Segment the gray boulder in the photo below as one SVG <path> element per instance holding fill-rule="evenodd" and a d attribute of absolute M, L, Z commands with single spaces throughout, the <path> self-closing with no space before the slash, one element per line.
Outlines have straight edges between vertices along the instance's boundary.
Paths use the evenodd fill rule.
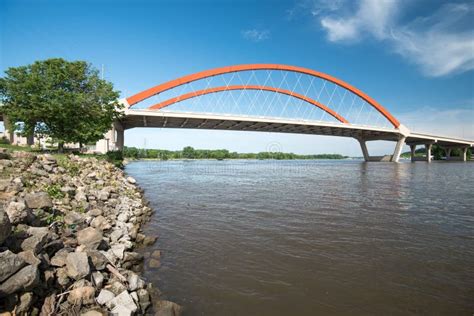
<path fill-rule="evenodd" d="M 111 291 L 104 289 L 102 289 L 96 299 L 97 303 L 101 305 L 105 305 L 109 303 L 115 296 Z"/>
<path fill-rule="evenodd" d="M 26 194 L 25 199 L 26 204 L 29 208 L 33 209 L 37 209 L 50 208 L 53 206 L 52 201 L 49 195 L 45 192 L 39 192 L 37 193 L 32 193 Z"/>
<path fill-rule="evenodd" d="M 133 316 L 133 314 L 138 308 L 135 303 L 133 299 L 127 291 L 125 290 L 108 302 L 108 304 L 112 309 L 112 313 L 115 313 L 120 314 L 119 311 L 122 312 L 127 312 L 127 309 Z"/>
<path fill-rule="evenodd" d="M 0 297 L 4 297 L 10 295 L 19 291 L 27 291 L 33 288 L 40 283 L 39 271 L 37 266 L 30 265 L 23 268 L 13 275 L 0 285 Z"/>
<path fill-rule="evenodd" d="M 95 270 L 104 270 L 108 261 L 107 257 L 100 251 L 96 250 L 87 250 L 86 252 Z"/>
<path fill-rule="evenodd" d="M 5 210 L 8 216 L 11 223 L 14 224 L 18 224 L 26 221 L 26 220 L 28 216 L 28 210 L 26 207 L 25 203 L 12 201 L 8 205 Z"/>
<path fill-rule="evenodd" d="M 21 245 L 22 250 L 27 251 L 31 250 L 34 254 L 38 254 L 43 248 L 43 247 L 47 241 L 47 235 L 42 235 L 44 236 L 32 236 L 24 240 Z"/>
<path fill-rule="evenodd" d="M 69 253 L 70 252 L 69 249 L 64 248 L 56 252 L 56 254 L 51 258 L 50 262 L 52 266 L 61 267 L 66 265 L 66 260 L 67 256 Z"/>
<path fill-rule="evenodd" d="M 31 250 L 26 250 L 28 251 L 25 251 L 18 253 L 18 257 L 19 255 L 27 264 L 32 265 L 39 265 L 41 262 L 41 260 L 36 257 L 35 253 Z"/>
<path fill-rule="evenodd" d="M 0 282 L 2 282 L 19 270 L 25 266 L 26 264 L 25 260 L 18 255 L 13 253 L 9 250 L 0 253 Z"/>
<path fill-rule="evenodd" d="M 84 245 L 87 249 L 97 249 L 103 238 L 102 233 L 98 230 L 91 227 L 87 227 L 87 228 L 77 232 L 77 240 L 80 245 Z"/>
<path fill-rule="evenodd" d="M 68 302 L 74 305 L 80 305 L 85 304 L 83 305 L 94 303 L 94 300 L 95 290 L 93 287 L 89 286 L 82 286 L 84 287 L 79 287 L 74 289 L 70 291 L 68 298 Z"/>
<path fill-rule="evenodd" d="M 3 205 L 0 201 L 0 245 L 4 242 L 6 238 L 10 235 L 11 231 L 11 223 L 7 214 L 3 209 Z"/>
<path fill-rule="evenodd" d="M 64 223 L 67 225 L 79 224 L 83 222 L 84 222 L 84 216 L 77 212 L 71 211 L 67 213 L 64 218 Z"/>
<path fill-rule="evenodd" d="M 138 297 L 140 307 L 143 313 L 145 312 L 147 308 L 151 305 L 150 296 L 147 290 L 145 289 L 140 289 L 136 292 Z"/>
<path fill-rule="evenodd" d="M 78 280 L 88 276 L 90 272 L 90 268 L 88 260 L 87 254 L 82 252 L 72 252 L 67 254 L 66 261 L 66 267 L 67 275 L 73 279 Z"/>
<path fill-rule="evenodd" d="M 0 191 L 6 191 L 8 187 L 10 184 L 10 180 L 8 179 L 0 179 Z"/>
<path fill-rule="evenodd" d="M 110 225 L 105 217 L 101 215 L 100 215 L 96 217 L 91 221 L 90 226 L 102 230 L 102 231 L 107 230 L 111 228 L 111 225 Z"/>

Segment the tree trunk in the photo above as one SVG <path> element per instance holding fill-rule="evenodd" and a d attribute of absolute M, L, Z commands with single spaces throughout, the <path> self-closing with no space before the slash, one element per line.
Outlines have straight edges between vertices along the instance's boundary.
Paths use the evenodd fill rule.
<path fill-rule="evenodd" d="M 64 151 L 64 142 L 58 142 L 58 151 L 59 153 L 63 153 Z"/>

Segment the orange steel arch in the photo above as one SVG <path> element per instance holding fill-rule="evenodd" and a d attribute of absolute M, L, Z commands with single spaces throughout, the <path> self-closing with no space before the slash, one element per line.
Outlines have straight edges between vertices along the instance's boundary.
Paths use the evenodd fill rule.
<path fill-rule="evenodd" d="M 128 104 L 131 106 L 150 97 L 181 85 L 198 80 L 214 76 L 235 72 L 254 70 L 277 70 L 295 72 L 309 75 L 324 79 L 350 91 L 366 101 L 391 122 L 392 125 L 396 128 L 400 127 L 400 122 L 393 116 L 381 105 L 365 93 L 349 84 L 339 79 L 321 72 L 314 71 L 306 68 L 294 66 L 275 64 L 248 64 L 244 65 L 240 65 L 223 67 L 204 71 L 189 75 L 164 83 L 143 91 L 128 98 L 127 99 Z"/>
<path fill-rule="evenodd" d="M 323 110 L 335 118 L 339 121 L 343 123 L 349 123 L 346 119 L 334 111 L 319 102 L 300 94 L 287 90 L 272 87 L 257 85 L 234 85 L 232 86 L 225 86 L 205 89 L 184 94 L 180 96 L 173 98 L 167 100 L 149 107 L 148 109 L 153 110 L 157 110 L 182 101 L 192 98 L 208 94 L 226 91 L 237 90 L 260 90 L 274 92 L 283 94 L 291 96 L 309 103 Z"/>

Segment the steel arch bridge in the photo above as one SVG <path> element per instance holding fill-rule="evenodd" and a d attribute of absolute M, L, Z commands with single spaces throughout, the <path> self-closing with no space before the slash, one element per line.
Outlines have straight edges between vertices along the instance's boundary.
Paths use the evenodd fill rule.
<path fill-rule="evenodd" d="M 290 133 L 339 136 L 356 138 L 359 142 L 366 161 L 379 161 L 383 160 L 397 162 L 404 144 L 410 145 L 412 149 L 412 160 L 415 160 L 414 151 L 417 145 L 424 145 L 430 153 L 432 144 L 437 143 L 449 150 L 455 147 L 463 149 L 465 159 L 467 148 L 474 146 L 474 141 L 424 134 L 413 133 L 396 119 L 390 112 L 372 97 L 346 82 L 324 73 L 301 67 L 277 64 L 247 64 L 217 68 L 192 74 L 160 84 L 121 100 L 125 108 L 123 118 L 115 124 L 108 136 L 112 143 L 112 148 L 121 149 L 124 143 L 124 130 L 137 127 L 179 128 Z M 365 142 L 373 140 L 384 140 L 396 142 L 393 155 L 380 157 L 370 156 Z M 431 155 L 427 154 L 426 160 L 430 161 Z"/>

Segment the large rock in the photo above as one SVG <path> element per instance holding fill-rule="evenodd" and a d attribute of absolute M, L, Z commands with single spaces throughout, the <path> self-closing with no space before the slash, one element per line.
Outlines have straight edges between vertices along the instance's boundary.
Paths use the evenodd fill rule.
<path fill-rule="evenodd" d="M 29 208 L 33 209 L 37 209 L 50 208 L 53 206 L 52 201 L 48 193 L 44 192 L 39 192 L 37 193 L 32 193 L 26 194 L 25 199 L 26 204 Z"/>
<path fill-rule="evenodd" d="M 25 260 L 18 255 L 13 253 L 9 250 L 7 250 L 1 253 L 0 254 L 0 282 L 2 282 L 19 270 L 26 265 L 26 264 Z"/>
<path fill-rule="evenodd" d="M 133 314 L 138 308 L 130 294 L 126 291 L 123 291 L 118 295 L 111 300 L 110 300 L 108 304 L 112 309 L 112 313 L 115 313 L 120 314 L 124 312 L 128 312 L 133 315 Z"/>
<path fill-rule="evenodd" d="M 37 266 L 30 265 L 23 268 L 13 275 L 0 285 L 0 297 L 4 297 L 20 291 L 20 290 L 27 291 L 35 287 L 40 282 L 39 273 Z"/>
<path fill-rule="evenodd" d="M 46 244 L 48 240 L 48 236 L 49 232 L 48 227 L 29 227 L 27 231 L 27 233 L 31 236 L 22 242 L 21 247 L 24 251 L 32 250 L 36 255 L 37 254 L 42 250 L 44 245 Z"/>
<path fill-rule="evenodd" d="M 8 179 L 0 179 L 0 191 L 6 191 L 8 187 L 10 184 L 10 180 Z"/>
<path fill-rule="evenodd" d="M 138 289 L 144 288 L 145 284 L 145 282 L 136 274 L 132 272 L 130 272 L 128 278 L 127 277 L 128 289 L 131 291 L 135 291 Z"/>
<path fill-rule="evenodd" d="M 3 205 L 0 201 L 0 245 L 4 242 L 6 238 L 10 235 L 11 231 L 11 223 L 9 218 L 7 214 L 4 210 Z"/>
<path fill-rule="evenodd" d="M 79 287 L 72 290 L 69 294 L 68 298 L 68 302 L 74 305 L 83 305 L 94 303 L 95 290 L 93 287 L 89 286 L 82 286 L 84 287 Z"/>
<path fill-rule="evenodd" d="M 118 259 L 122 260 L 124 256 L 125 246 L 122 244 L 114 244 L 111 246 L 111 250 L 115 257 L 120 258 Z"/>
<path fill-rule="evenodd" d="M 99 289 L 103 287 L 104 279 L 104 277 L 102 273 L 98 271 L 96 271 L 92 273 L 92 279 L 91 277 L 92 282 L 96 289 Z"/>
<path fill-rule="evenodd" d="M 19 255 L 27 264 L 32 265 L 39 265 L 41 262 L 41 260 L 36 257 L 35 253 L 31 250 L 26 250 L 28 251 L 25 251 L 18 253 L 18 257 Z"/>
<path fill-rule="evenodd" d="M 84 222 L 84 217 L 82 214 L 72 211 L 71 211 L 67 213 L 64 218 L 64 223 L 67 225 L 76 225 L 81 223 Z"/>
<path fill-rule="evenodd" d="M 88 276 L 90 272 L 90 268 L 88 260 L 87 254 L 82 252 L 72 252 L 67 254 L 66 261 L 66 267 L 67 275 L 73 279 L 78 280 Z"/>
<path fill-rule="evenodd" d="M 87 227 L 87 228 L 77 232 L 77 240 L 80 245 L 84 245 L 87 249 L 97 249 L 101 242 L 103 237 L 101 232 L 98 230 L 91 227 Z"/>
<path fill-rule="evenodd" d="M 86 252 L 95 270 L 104 270 L 108 261 L 107 257 L 100 251 L 96 250 L 87 250 Z"/>
<path fill-rule="evenodd" d="M 111 291 L 104 289 L 103 288 L 96 299 L 97 303 L 98 303 L 101 305 L 105 305 L 109 303 L 115 296 Z"/>
<path fill-rule="evenodd" d="M 143 313 L 147 310 L 147 308 L 151 305 L 150 296 L 147 290 L 145 289 L 139 289 L 137 292 L 137 294 L 139 302 L 140 307 Z"/>
<path fill-rule="evenodd" d="M 98 229 L 102 231 L 107 230 L 111 228 L 111 225 L 110 225 L 105 217 L 101 215 L 100 215 L 96 217 L 91 221 L 90 226 L 91 226 Z"/>
<path fill-rule="evenodd" d="M 31 250 L 34 254 L 38 254 L 43 248 L 43 247 L 47 241 L 48 234 L 44 235 L 32 236 L 24 240 L 21 245 L 21 248 L 25 251 Z"/>
<path fill-rule="evenodd" d="M 50 262 L 52 266 L 61 267 L 66 265 L 66 259 L 68 254 L 70 253 L 69 249 L 65 248 L 63 248 L 55 253 L 55 255 L 51 258 Z"/>
<path fill-rule="evenodd" d="M 12 201 L 8 205 L 5 210 L 8 216 L 11 223 L 14 224 L 18 224 L 26 221 L 26 220 L 28 216 L 28 210 L 25 203 Z"/>

